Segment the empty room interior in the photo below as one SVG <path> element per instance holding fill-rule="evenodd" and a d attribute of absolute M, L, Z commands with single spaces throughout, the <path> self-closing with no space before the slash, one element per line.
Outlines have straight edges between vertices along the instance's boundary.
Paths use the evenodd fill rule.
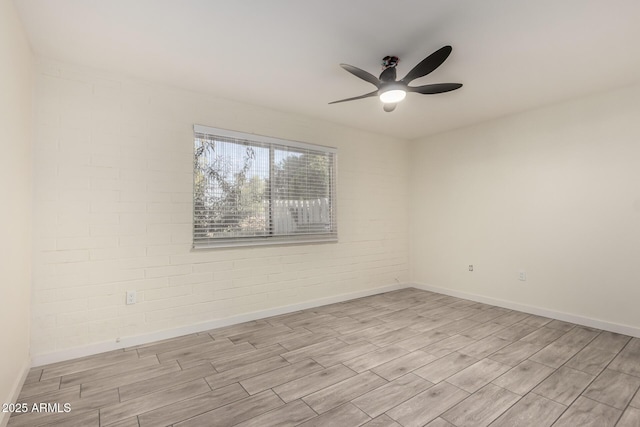
<path fill-rule="evenodd" d="M 0 0 L 0 181 L 2 198 L 0 252 L 0 426 L 321 426 L 356 427 L 640 426 L 640 25 L 640 1 L 444 1 L 308 1 Z"/>

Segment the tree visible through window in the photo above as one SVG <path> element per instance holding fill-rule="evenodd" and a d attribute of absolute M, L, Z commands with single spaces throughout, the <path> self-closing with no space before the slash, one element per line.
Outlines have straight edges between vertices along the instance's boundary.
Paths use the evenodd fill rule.
<path fill-rule="evenodd" d="M 331 148 L 199 126 L 194 126 L 194 247 L 210 247 L 231 245 L 336 240 L 337 236 L 335 189 L 336 150 Z"/>

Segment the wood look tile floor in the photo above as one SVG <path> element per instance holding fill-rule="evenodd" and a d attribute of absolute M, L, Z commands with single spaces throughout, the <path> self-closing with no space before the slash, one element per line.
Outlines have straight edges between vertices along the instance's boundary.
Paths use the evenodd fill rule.
<path fill-rule="evenodd" d="M 71 404 L 69 413 L 34 412 L 12 415 L 8 426 L 111 426 L 115 427 L 178 426 L 335 426 L 339 427 L 444 426 L 573 426 L 640 426 L 640 339 L 416 289 L 401 290 L 297 312 L 126 349 L 31 369 L 18 401 L 29 405 L 47 403 Z"/>

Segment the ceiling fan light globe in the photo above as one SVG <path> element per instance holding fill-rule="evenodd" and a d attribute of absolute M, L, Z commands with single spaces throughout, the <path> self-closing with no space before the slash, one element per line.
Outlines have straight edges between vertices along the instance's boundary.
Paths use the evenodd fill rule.
<path fill-rule="evenodd" d="M 402 101 L 406 96 L 406 91 L 401 89 L 393 89 L 384 92 L 379 95 L 380 100 L 384 103 L 396 103 Z"/>

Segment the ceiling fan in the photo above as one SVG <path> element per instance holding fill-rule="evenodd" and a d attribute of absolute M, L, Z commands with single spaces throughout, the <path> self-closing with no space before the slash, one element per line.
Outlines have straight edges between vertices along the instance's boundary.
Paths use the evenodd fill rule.
<path fill-rule="evenodd" d="M 444 46 L 425 58 L 410 71 L 403 79 L 396 81 L 396 66 L 398 62 L 398 58 L 394 56 L 388 56 L 384 58 L 382 64 L 384 69 L 378 78 L 364 70 L 348 64 L 339 64 L 342 68 L 359 78 L 373 84 L 377 89 L 372 92 L 359 96 L 330 102 L 332 104 L 378 96 L 383 103 L 383 111 L 390 112 L 394 110 L 398 102 L 403 101 L 408 91 L 423 94 L 437 94 L 452 91 L 463 86 L 459 83 L 442 83 L 411 87 L 409 83 L 432 72 L 442 64 L 452 52 L 452 46 Z"/>

